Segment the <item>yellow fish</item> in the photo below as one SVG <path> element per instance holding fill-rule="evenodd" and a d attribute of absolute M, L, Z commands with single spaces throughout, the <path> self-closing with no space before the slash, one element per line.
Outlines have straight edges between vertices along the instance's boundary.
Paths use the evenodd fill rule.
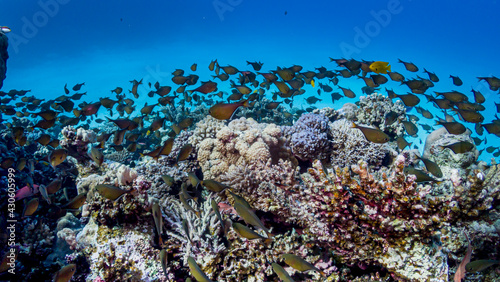
<path fill-rule="evenodd" d="M 315 87 L 315 82 L 312 78 L 311 83 L 312 87 Z"/>
<path fill-rule="evenodd" d="M 369 65 L 369 69 L 378 74 L 382 73 L 383 74 L 387 74 L 388 70 L 389 72 L 391 71 L 391 67 L 388 62 L 376 61 Z"/>

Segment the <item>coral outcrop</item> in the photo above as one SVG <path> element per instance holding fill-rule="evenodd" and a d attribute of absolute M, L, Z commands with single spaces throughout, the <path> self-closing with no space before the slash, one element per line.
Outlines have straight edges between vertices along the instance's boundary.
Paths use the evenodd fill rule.
<path fill-rule="evenodd" d="M 286 140 L 283 136 L 280 128 L 273 124 L 260 124 L 252 119 L 240 118 L 231 122 L 219 130 L 214 138 L 206 138 L 199 143 L 197 155 L 200 166 L 206 179 L 217 179 L 222 174 L 232 170 L 238 165 L 251 164 L 258 162 L 266 162 L 270 159 L 273 163 L 277 163 L 279 159 L 291 159 L 290 150 L 286 148 L 285 144 Z"/>

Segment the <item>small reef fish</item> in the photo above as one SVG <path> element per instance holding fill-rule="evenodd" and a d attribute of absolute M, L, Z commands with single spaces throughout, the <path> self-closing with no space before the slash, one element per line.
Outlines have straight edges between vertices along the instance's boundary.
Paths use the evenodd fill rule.
<path fill-rule="evenodd" d="M 162 249 L 160 252 L 160 261 L 162 266 L 163 272 L 166 277 L 168 277 L 166 269 L 168 264 L 168 257 L 167 253 L 165 249 Z"/>
<path fill-rule="evenodd" d="M 404 172 L 407 174 L 412 174 L 416 176 L 416 178 L 415 182 L 419 183 L 422 182 L 438 182 L 437 180 L 425 172 L 426 171 L 420 170 L 415 168 L 410 166 L 411 167 L 406 167 L 404 168 Z"/>
<path fill-rule="evenodd" d="M 417 72 L 419 69 L 416 65 L 410 62 L 405 62 L 399 59 L 398 60 L 399 63 L 403 63 L 406 69 L 411 72 Z"/>
<path fill-rule="evenodd" d="M 39 187 L 40 194 L 41 194 L 43 199 L 50 205 L 51 203 L 51 201 L 48 195 L 47 190 L 45 186 L 46 185 L 41 184 Z"/>
<path fill-rule="evenodd" d="M 478 260 L 467 263 L 465 266 L 466 271 L 469 272 L 477 272 L 482 271 L 487 268 L 496 264 L 500 264 L 500 260 Z"/>
<path fill-rule="evenodd" d="M 270 240 L 272 239 L 268 238 L 262 236 L 254 231 L 248 227 L 242 224 L 236 222 L 232 222 L 232 227 L 239 236 L 247 239 L 250 240 L 259 239 Z"/>
<path fill-rule="evenodd" d="M 53 281 L 56 282 L 69 282 L 73 276 L 76 270 L 76 265 L 74 264 L 70 264 L 61 268 L 54 276 Z"/>
<path fill-rule="evenodd" d="M 412 143 L 407 142 L 405 138 L 403 136 L 399 136 L 396 141 L 397 143 L 398 148 L 401 150 L 404 150 L 408 145 L 408 147 L 411 146 Z"/>
<path fill-rule="evenodd" d="M 455 86 L 459 86 L 463 85 L 463 83 L 461 79 L 457 76 L 450 75 L 450 78 L 452 78 L 453 83 Z"/>
<path fill-rule="evenodd" d="M 263 230 L 266 232 L 269 238 L 273 236 L 273 234 L 271 234 L 269 229 L 265 227 L 263 223 L 260 220 L 255 214 L 255 213 L 246 207 L 235 201 L 234 208 L 240 217 L 248 224 L 252 225 L 256 228 Z"/>
<path fill-rule="evenodd" d="M 224 222 L 221 215 L 217 204 L 214 199 L 211 199 L 211 206 L 214 212 L 219 220 L 219 221 L 221 225 L 222 231 L 223 229 L 224 236 L 226 236 L 226 230 Z"/>
<path fill-rule="evenodd" d="M 124 190 L 118 187 L 112 185 L 106 184 L 99 184 L 95 186 L 95 187 L 99 194 L 105 198 L 106 198 L 113 201 L 117 200 L 119 197 L 127 193 L 129 193 L 133 190 Z"/>
<path fill-rule="evenodd" d="M 91 158 L 97 165 L 97 166 L 101 166 L 104 160 L 104 155 L 101 150 L 94 146 L 91 146 L 91 147 L 88 153 Z"/>
<path fill-rule="evenodd" d="M 356 124 L 353 121 L 352 126 L 352 128 L 356 128 L 360 130 L 368 141 L 375 143 L 384 143 L 389 142 L 390 138 L 387 134 L 380 130 L 375 128 L 366 127 L 360 126 Z"/>
<path fill-rule="evenodd" d="M 0 32 L 5 33 L 3 34 L 11 32 L 11 29 L 9 27 L 5 26 L 0 26 Z"/>
<path fill-rule="evenodd" d="M 87 197 L 87 193 L 83 193 L 76 196 L 69 202 L 61 207 L 61 208 L 71 210 L 75 210 L 80 208 L 85 202 Z"/>
<path fill-rule="evenodd" d="M 283 282 L 292 282 L 296 281 L 292 279 L 288 273 L 288 272 L 285 271 L 282 266 L 276 263 L 272 263 L 272 268 L 273 270 Z"/>
<path fill-rule="evenodd" d="M 68 155 L 68 151 L 65 149 L 56 149 L 52 151 L 51 151 L 48 157 L 49 162 L 52 167 L 54 168 L 63 162 L 65 162 L 64 161 Z"/>
<path fill-rule="evenodd" d="M 174 183 L 175 182 L 173 177 L 168 175 L 162 175 L 161 177 L 164 182 L 169 186 L 172 187 Z"/>
<path fill-rule="evenodd" d="M 469 152 L 474 148 L 474 145 L 472 143 L 465 141 L 461 141 L 454 143 L 444 146 L 438 146 L 438 148 L 442 149 L 447 148 L 451 150 L 456 154 L 460 154 L 464 153 Z"/>
<path fill-rule="evenodd" d="M 376 61 L 369 65 L 369 69 L 374 72 L 378 74 L 383 73 L 381 74 L 386 74 L 391 71 L 391 67 L 388 62 Z"/>
<path fill-rule="evenodd" d="M 413 107 L 417 105 L 420 101 L 420 99 L 416 95 L 409 93 L 410 94 L 405 94 L 399 95 L 401 94 L 395 94 L 395 93 L 391 91 L 392 92 L 388 92 L 388 97 L 392 99 L 396 98 L 400 98 L 407 107 Z"/>
<path fill-rule="evenodd" d="M 192 207 L 191 207 L 187 201 L 186 196 L 182 193 L 180 193 L 179 196 L 179 198 L 181 202 L 185 209 L 194 212 L 196 216 L 200 217 L 200 212 L 196 210 Z"/>
<path fill-rule="evenodd" d="M 163 218 L 160 206 L 155 201 L 152 206 L 152 213 L 154 220 L 155 224 L 155 228 L 156 228 L 159 240 L 159 245 L 162 246 L 163 244 L 162 236 L 163 230 Z"/>
<path fill-rule="evenodd" d="M 204 180 L 203 180 L 200 182 L 202 186 L 203 186 L 209 190 L 217 193 L 222 191 L 227 188 L 229 188 L 230 187 L 214 180 L 208 179 Z"/>
<path fill-rule="evenodd" d="M 193 146 L 190 144 L 185 144 L 181 149 L 177 157 L 176 162 L 177 163 L 181 161 L 183 161 L 187 159 L 191 153 L 193 149 Z"/>
<path fill-rule="evenodd" d="M 209 114 L 213 117 L 220 120 L 226 120 L 231 118 L 231 117 L 238 108 L 242 106 L 244 107 L 248 107 L 249 105 L 249 100 L 245 100 L 240 102 L 227 104 L 225 103 L 216 104 L 209 109 Z"/>
<path fill-rule="evenodd" d="M 190 256 L 189 255 L 188 261 L 188 265 L 191 273 L 198 282 L 213 282 L 208 277 L 201 269 L 197 264 L 194 258 Z"/>
<path fill-rule="evenodd" d="M 287 264 L 293 268 L 302 272 L 311 270 L 318 271 L 322 276 L 326 276 L 326 274 L 322 271 L 317 268 L 310 263 L 299 257 L 295 255 L 291 254 L 283 254 L 281 255 L 285 262 Z"/>
<path fill-rule="evenodd" d="M 428 71 L 424 68 L 424 72 L 428 74 L 429 78 L 432 82 L 439 82 L 439 79 L 436 74 Z"/>
<path fill-rule="evenodd" d="M 424 164 L 427 170 L 428 171 L 435 176 L 439 178 L 440 178 L 444 175 L 443 174 L 439 166 L 434 162 L 428 159 L 418 156 L 416 157 L 421 160 Z"/>
<path fill-rule="evenodd" d="M 438 120 L 437 122 L 436 120 L 436 125 L 441 125 L 445 127 L 449 134 L 459 135 L 462 134 L 467 130 L 465 126 L 462 124 L 458 122 L 448 122 L 440 120 Z"/>
<path fill-rule="evenodd" d="M 23 211 L 23 217 L 30 216 L 34 214 L 38 208 L 39 204 L 39 200 L 38 198 L 34 198 L 32 199 L 26 203 L 26 204 Z"/>

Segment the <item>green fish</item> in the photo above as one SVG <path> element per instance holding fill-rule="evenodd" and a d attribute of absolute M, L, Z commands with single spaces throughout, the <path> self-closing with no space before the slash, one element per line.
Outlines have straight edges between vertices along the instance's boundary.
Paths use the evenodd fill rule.
<path fill-rule="evenodd" d="M 226 236 L 226 229 L 224 223 L 224 222 L 221 215 L 217 204 L 214 199 L 211 199 L 211 206 L 219 220 L 221 225 L 221 227 L 224 233 L 224 236 Z"/>
<path fill-rule="evenodd" d="M 166 269 L 168 264 L 168 259 L 167 254 L 165 249 L 162 249 L 160 252 L 160 260 L 164 274 L 168 278 Z"/>
<path fill-rule="evenodd" d="M 195 213 L 199 218 L 201 212 L 197 211 L 189 205 L 186 198 L 183 193 L 180 193 L 179 196 L 179 198 L 181 202 L 186 210 L 189 210 Z"/>
<path fill-rule="evenodd" d="M 124 190 L 118 187 L 112 185 L 104 184 L 100 184 L 96 186 L 95 187 L 100 195 L 108 199 L 113 201 L 116 200 L 123 195 L 132 191 L 133 190 Z"/>
<path fill-rule="evenodd" d="M 229 192 L 233 198 L 235 203 L 238 203 L 244 206 L 250 210 L 252 210 L 252 209 L 249 203 L 242 197 L 238 195 L 233 193 L 234 192 L 229 191 Z"/>
<path fill-rule="evenodd" d="M 466 264 L 465 268 L 467 272 L 477 272 L 482 271 L 487 268 L 496 264 L 500 264 L 500 260 L 475 260 L 477 261 L 473 261 Z"/>
<path fill-rule="evenodd" d="M 208 277 L 201 269 L 197 264 L 194 258 L 190 256 L 189 255 L 188 262 L 189 268 L 191 272 L 191 273 L 198 282 L 213 282 Z"/>
<path fill-rule="evenodd" d="M 164 182 L 169 186 L 172 187 L 175 181 L 173 177 L 168 175 L 162 175 L 161 177 Z"/>
<path fill-rule="evenodd" d="M 295 255 L 291 254 L 283 254 L 282 256 L 285 261 L 285 263 L 292 267 L 293 268 L 302 272 L 312 270 L 319 271 L 322 276 L 326 276 L 326 274 L 322 271 L 317 268 L 310 263 L 299 257 Z"/>
<path fill-rule="evenodd" d="M 233 228 L 240 236 L 249 240 L 259 239 L 263 239 L 265 240 L 270 238 L 266 238 L 257 233 L 248 227 L 242 224 L 235 222 L 231 224 Z"/>
<path fill-rule="evenodd" d="M 223 184 L 214 180 L 208 179 L 206 180 L 202 180 L 200 183 L 206 188 L 211 191 L 216 192 L 220 192 L 229 187 L 229 186 Z"/>
<path fill-rule="evenodd" d="M 251 210 L 237 202 L 235 202 L 234 207 L 239 216 L 243 218 L 246 223 L 252 225 L 257 228 L 260 229 L 264 230 L 268 235 L 268 237 L 272 237 L 272 234 L 271 234 L 269 229 L 264 226 L 264 225 L 256 215 Z"/>
<path fill-rule="evenodd" d="M 183 219 L 181 225 L 182 223 L 182 227 L 186 235 L 186 236 L 191 243 L 191 239 L 189 231 L 188 224 L 186 219 Z"/>
<path fill-rule="evenodd" d="M 277 274 L 280 279 L 285 282 L 292 282 L 294 281 L 290 276 L 283 268 L 283 267 L 276 263 L 272 263 L 272 267 L 273 271 Z"/>

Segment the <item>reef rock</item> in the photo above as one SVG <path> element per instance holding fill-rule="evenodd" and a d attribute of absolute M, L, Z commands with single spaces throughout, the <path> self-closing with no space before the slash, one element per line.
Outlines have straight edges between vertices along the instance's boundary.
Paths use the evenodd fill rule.
<path fill-rule="evenodd" d="M 0 89 L 2 88 L 4 79 L 6 78 L 6 74 L 7 68 L 6 63 L 8 58 L 9 58 L 7 50 L 8 45 L 8 41 L 7 36 L 0 32 Z"/>

